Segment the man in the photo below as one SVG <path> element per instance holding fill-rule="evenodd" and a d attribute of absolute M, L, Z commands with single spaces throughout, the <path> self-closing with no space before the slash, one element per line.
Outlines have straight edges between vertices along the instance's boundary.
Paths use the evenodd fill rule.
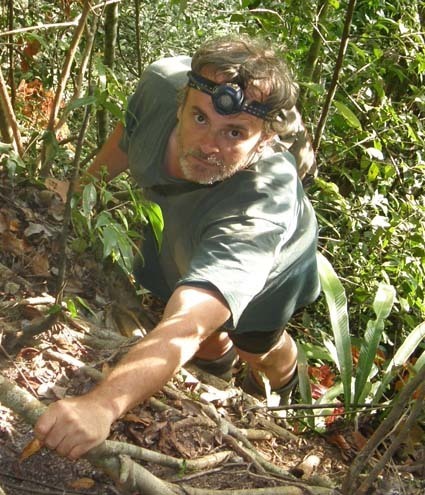
<path fill-rule="evenodd" d="M 52 404 L 36 425 L 36 436 L 47 446 L 72 459 L 77 458 L 107 438 L 112 422 L 132 407 L 155 393 L 190 359 L 211 372 L 222 374 L 231 368 L 236 352 L 249 366 L 243 389 L 263 395 L 262 373 L 269 381 L 271 388 L 286 398 L 296 382 L 297 346 L 284 328 L 295 310 L 313 301 L 319 292 L 316 258 L 317 227 L 313 210 L 303 191 L 294 157 L 277 138 L 279 134 L 297 157 L 302 174 L 313 161 L 305 130 L 295 107 L 297 88 L 283 63 L 269 47 L 247 38 L 230 36 L 205 43 L 192 58 L 182 57 L 161 60 L 148 68 L 129 104 L 125 126 L 119 124 L 89 169 L 89 174 L 97 176 L 105 166 L 110 179 L 128 168 L 147 196 L 161 206 L 165 224 L 161 249 L 148 229 L 143 246 L 144 264 L 138 262 L 134 272 L 138 281 L 167 302 L 162 321 L 130 351 L 102 383 L 84 396 L 65 399 Z"/>

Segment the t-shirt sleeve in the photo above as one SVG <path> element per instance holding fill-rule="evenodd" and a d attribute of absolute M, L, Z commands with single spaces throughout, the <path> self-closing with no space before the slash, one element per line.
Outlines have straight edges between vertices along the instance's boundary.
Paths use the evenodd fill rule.
<path fill-rule="evenodd" d="M 127 110 L 125 116 L 125 129 L 119 145 L 122 150 L 128 153 L 131 138 L 143 120 L 146 121 L 155 117 L 163 103 L 168 104 L 169 98 L 174 99 L 176 90 L 181 87 L 186 83 L 187 78 L 186 74 L 190 67 L 190 58 L 185 56 L 178 56 L 161 59 L 151 64 L 144 72 L 134 94 L 129 98 Z"/>

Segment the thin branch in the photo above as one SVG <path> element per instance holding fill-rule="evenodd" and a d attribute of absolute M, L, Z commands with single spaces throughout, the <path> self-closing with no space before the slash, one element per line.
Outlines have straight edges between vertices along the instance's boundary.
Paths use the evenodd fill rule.
<path fill-rule="evenodd" d="M 73 61 L 86 25 L 89 13 L 91 9 L 90 0 L 85 0 L 82 13 L 81 14 L 77 28 L 74 33 L 61 74 L 57 90 L 56 91 L 54 100 L 47 127 L 47 131 L 53 132 L 66 85 L 68 81 Z M 41 176 L 46 176 L 50 169 L 50 163 L 47 162 L 46 157 L 46 144 L 44 144 L 41 155 L 41 162 L 42 166 L 41 171 Z"/>
<path fill-rule="evenodd" d="M 61 23 L 56 23 L 39 25 L 26 27 L 8 31 L 0 32 L 0 37 L 12 35 L 19 34 L 31 31 L 42 30 L 54 28 L 59 28 L 66 27 L 77 26 L 80 15 L 73 21 Z"/>
<path fill-rule="evenodd" d="M 411 429 L 413 428 L 419 417 L 423 412 L 425 389 L 425 382 L 422 382 L 419 388 L 419 395 L 416 399 L 409 416 L 402 426 L 398 434 L 373 468 L 366 478 L 362 482 L 357 492 L 360 495 L 364 495 L 372 484 L 377 478 L 379 474 L 384 468 L 387 463 L 402 443 L 408 436 Z"/>
<path fill-rule="evenodd" d="M 86 43 L 78 73 L 76 81 L 74 94 L 71 99 L 69 105 L 81 97 L 84 77 L 86 73 L 92 53 L 94 42 L 95 36 L 97 31 L 98 19 L 97 15 L 94 20 L 93 25 L 89 31 L 86 39 Z M 56 133 L 65 123 L 68 116 L 69 112 L 65 111 L 58 122 L 55 126 Z M 66 143 L 66 140 L 63 140 L 58 143 L 62 145 Z"/>
<path fill-rule="evenodd" d="M 56 283 L 56 290 L 55 305 L 59 308 L 61 307 L 63 298 L 63 289 L 65 285 L 66 268 L 67 260 L 66 250 L 71 218 L 71 208 L 72 198 L 79 175 L 79 168 L 82 148 L 89 121 L 90 113 L 90 106 L 87 106 L 79 136 L 74 158 L 73 169 L 73 176 L 68 189 L 67 198 L 65 207 L 62 232 L 59 241 L 59 258 L 58 275 Z M 17 333 L 15 337 L 11 339 L 8 345 L 8 349 L 14 349 L 27 343 L 29 339 L 46 331 L 53 327 L 57 321 L 60 313 L 59 311 L 55 311 L 40 321 L 24 326 L 22 331 Z"/>
<path fill-rule="evenodd" d="M 13 109 L 11 101 L 8 94 L 6 82 L 3 76 L 3 73 L 0 66 L 0 111 L 2 111 L 7 126 L 12 130 L 13 140 L 12 144 L 15 150 L 21 158 L 23 156 L 24 150 L 19 129 Z"/>
<path fill-rule="evenodd" d="M 357 0 L 350 0 L 348 4 L 345 20 L 343 31 L 340 44 L 339 51 L 332 79 L 322 111 L 314 138 L 313 148 L 317 152 L 319 148 L 322 136 L 326 123 L 331 105 L 335 95 L 338 83 L 339 76 L 342 68 L 346 51 L 348 45 L 350 29 Z"/>
<path fill-rule="evenodd" d="M 355 482 L 358 478 L 361 472 L 368 461 L 382 441 L 392 429 L 403 413 L 406 405 L 413 394 L 416 390 L 425 380 L 425 366 L 420 369 L 417 375 L 406 384 L 393 403 L 393 407 L 386 418 L 375 431 L 364 447 L 355 458 L 348 473 L 343 483 L 342 490 L 344 494 L 351 495 L 354 486 L 357 486 Z"/>

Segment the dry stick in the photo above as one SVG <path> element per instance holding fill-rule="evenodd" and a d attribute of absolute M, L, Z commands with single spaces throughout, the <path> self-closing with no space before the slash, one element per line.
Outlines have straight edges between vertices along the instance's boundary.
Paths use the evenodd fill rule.
<path fill-rule="evenodd" d="M 97 447 L 84 456 L 95 466 L 101 469 L 114 480 L 120 483 L 123 488 L 129 493 L 132 491 L 137 490 L 147 495 L 155 495 L 159 493 L 162 495 L 174 495 L 180 491 L 171 489 L 168 484 L 164 483 L 153 475 L 143 467 L 127 459 L 123 461 L 112 456 L 102 457 L 97 455 L 96 451 Z M 19 387 L 0 374 L 0 402 L 20 416 L 29 424 L 34 425 L 47 408 L 27 391 Z M 121 469 L 123 463 L 125 464 L 127 477 L 124 477 Z"/>
<path fill-rule="evenodd" d="M 225 461 L 231 455 L 231 451 L 223 451 L 208 455 L 201 458 L 190 460 L 184 460 L 156 452 L 145 448 L 122 442 L 112 441 L 105 441 L 105 443 L 98 447 L 96 451 L 99 456 L 123 455 L 127 455 L 135 459 L 151 462 L 179 470 L 181 470 L 186 467 L 189 470 L 198 470 L 212 467 Z M 73 366 L 90 375 L 91 378 L 98 382 L 104 378 L 103 374 L 96 369 L 86 365 L 83 362 L 71 356 L 48 349 L 44 353 L 47 357 L 55 359 Z"/>
<path fill-rule="evenodd" d="M 86 38 L 86 43 L 76 81 L 74 94 L 71 99 L 69 104 L 71 104 L 81 97 L 82 92 L 82 88 L 83 82 L 91 56 L 94 41 L 97 30 L 98 21 L 98 17 L 95 17 L 91 30 L 90 29 L 87 37 Z M 65 111 L 62 116 L 54 127 L 54 130 L 57 131 L 64 125 L 68 116 L 68 112 Z M 65 144 L 65 139 L 58 144 Z"/>
<path fill-rule="evenodd" d="M 385 466 L 387 462 L 394 453 L 409 434 L 409 432 L 423 411 L 425 388 L 425 382 L 422 382 L 419 388 L 419 395 L 416 399 L 409 416 L 400 430 L 400 431 L 389 447 L 382 456 L 363 482 L 361 484 L 356 493 L 362 495 L 367 492 L 372 483 L 375 481 L 378 475 Z"/>
<path fill-rule="evenodd" d="M 394 401 L 393 406 L 391 410 L 386 418 L 375 431 L 364 447 L 355 458 L 349 471 L 347 474 L 342 486 L 342 492 L 347 495 L 351 494 L 356 481 L 364 467 L 378 446 L 393 428 L 404 412 L 405 405 L 416 390 L 425 380 L 425 366 L 423 366 L 415 377 L 405 385 Z"/>
<path fill-rule="evenodd" d="M 52 109 L 49 118 L 47 129 L 47 131 L 53 132 L 56 120 L 62 100 L 64 91 L 69 78 L 72 64 L 88 18 L 91 9 L 90 0 L 85 0 L 82 13 L 77 27 L 74 33 L 68 53 L 61 74 L 58 87 L 56 91 Z M 41 161 L 41 175 L 45 176 L 49 173 L 51 165 L 47 160 L 46 155 L 46 144 L 44 144 L 42 150 L 40 159 Z"/>
<path fill-rule="evenodd" d="M 59 262 L 55 302 L 59 308 L 62 304 L 63 289 L 65 284 L 66 266 L 67 261 L 66 248 L 71 218 L 71 208 L 72 198 L 79 173 L 79 167 L 82 148 L 89 120 L 90 112 L 90 106 L 87 106 L 79 137 L 74 157 L 73 168 L 73 174 L 67 194 L 67 198 L 65 206 L 63 226 L 59 243 Z M 57 321 L 59 314 L 58 310 L 40 322 L 34 324 L 30 324 L 24 327 L 23 331 L 13 343 L 13 346 L 25 344 L 28 339 L 46 331 L 52 327 Z"/>
<path fill-rule="evenodd" d="M 85 458 L 95 466 L 101 469 L 114 480 L 119 483 L 127 494 L 137 490 L 145 495 L 226 495 L 247 495 L 247 490 L 227 490 L 221 491 L 205 489 L 196 489 L 185 486 L 181 488 L 171 483 L 164 482 L 153 475 L 147 470 L 124 455 L 117 458 L 113 456 L 103 457 L 97 453 L 104 454 L 106 447 L 102 444 L 86 454 Z M 46 409 L 46 407 L 25 390 L 20 388 L 0 374 L 0 400 L 2 404 L 11 409 L 28 423 L 33 426 Z M 300 481 L 298 486 L 287 486 L 254 490 L 248 491 L 253 495 L 334 495 L 334 491 L 328 488 L 304 485 Z"/>
<path fill-rule="evenodd" d="M 322 135 L 327 119 L 332 101 L 335 95 L 339 77 L 342 67 L 349 39 L 349 33 L 356 3 L 356 0 L 350 0 L 348 4 L 345 20 L 343 31 L 340 44 L 339 51 L 332 79 L 322 111 L 315 134 L 313 148 L 317 152 L 319 148 Z"/>
<path fill-rule="evenodd" d="M 219 490 L 194 488 L 184 484 L 182 484 L 186 495 L 336 495 L 336 493 L 327 489 L 319 487 L 295 486 L 278 486 L 265 488 L 249 489 L 229 489 Z"/>
<path fill-rule="evenodd" d="M 269 462 L 260 454 L 256 450 L 252 444 L 235 425 L 221 417 L 214 406 L 210 404 L 199 403 L 202 409 L 210 418 L 214 420 L 224 434 L 229 434 L 238 440 L 242 445 L 250 454 L 260 466 L 270 473 L 293 482 L 298 480 L 287 471 Z M 184 398 L 182 393 L 173 389 L 166 385 L 164 389 L 168 395 L 178 398 Z"/>
<path fill-rule="evenodd" d="M 13 136 L 13 140 L 12 145 L 21 158 L 25 152 L 23 147 L 20 133 L 9 95 L 7 89 L 6 82 L 3 75 L 2 71 L 0 66 L 0 111 L 3 111 L 4 116 L 7 126 L 11 129 Z"/>

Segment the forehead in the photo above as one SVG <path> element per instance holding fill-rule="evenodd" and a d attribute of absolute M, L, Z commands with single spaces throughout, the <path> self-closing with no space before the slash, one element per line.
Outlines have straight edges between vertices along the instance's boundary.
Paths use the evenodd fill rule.
<path fill-rule="evenodd" d="M 244 112 L 228 115 L 222 115 L 216 112 L 211 96 L 199 90 L 192 88 L 188 88 L 184 108 L 190 110 L 202 111 L 208 119 L 214 119 L 214 122 L 230 126 L 243 127 L 255 132 L 263 129 L 264 121 L 256 116 Z M 218 84 L 226 83 L 226 79 L 222 74 L 218 75 L 213 71 L 208 71 L 203 69 L 200 74 L 205 77 Z"/>

